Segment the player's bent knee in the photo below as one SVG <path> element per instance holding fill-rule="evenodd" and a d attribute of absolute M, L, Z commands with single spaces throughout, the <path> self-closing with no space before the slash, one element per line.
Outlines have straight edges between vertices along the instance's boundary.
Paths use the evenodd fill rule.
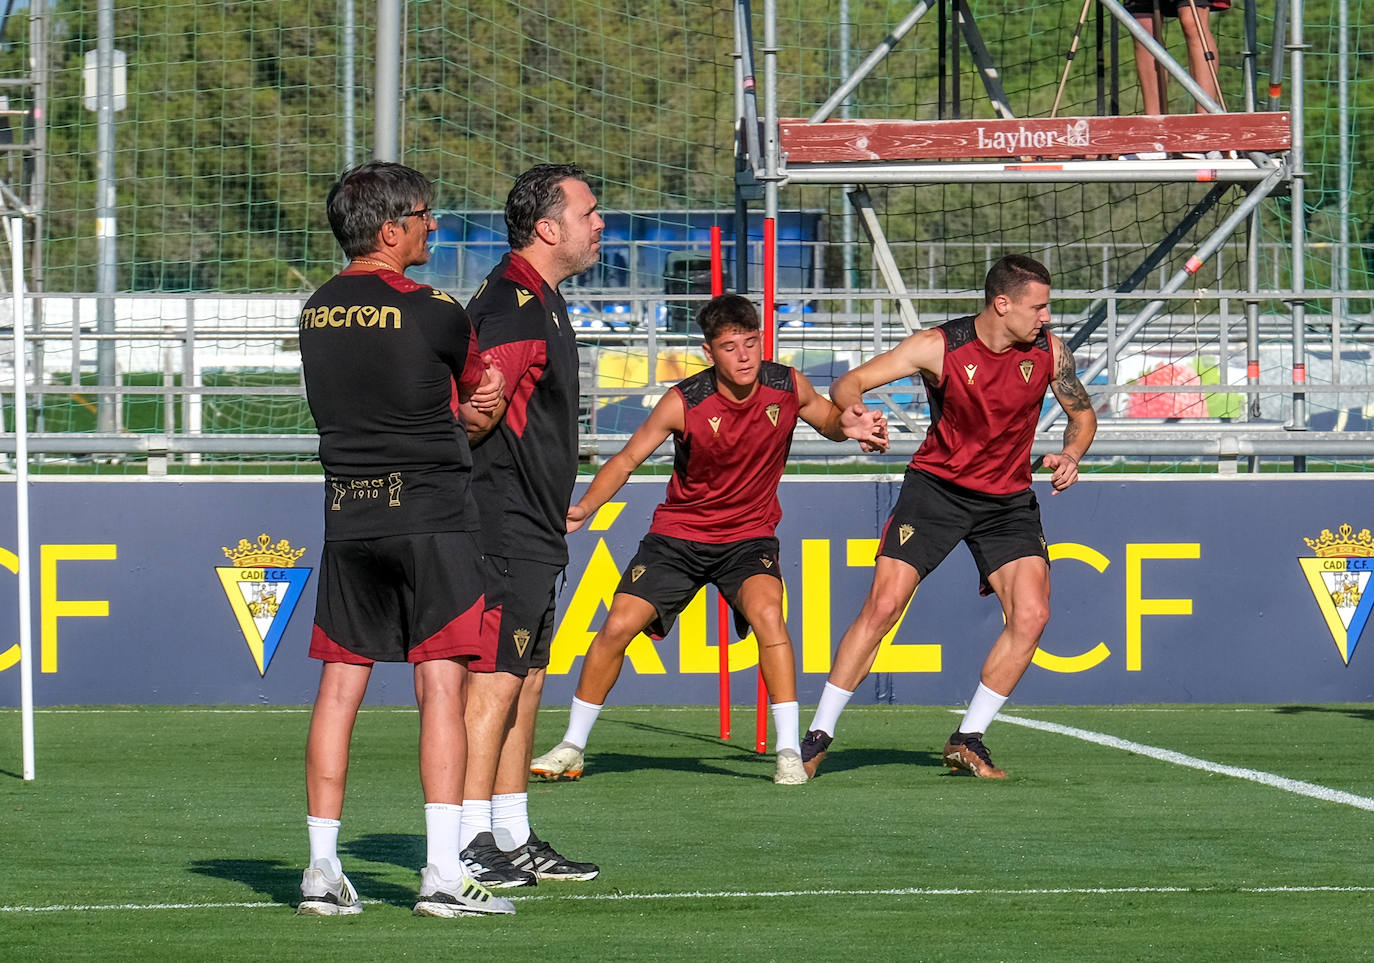
<path fill-rule="evenodd" d="M 623 630 L 618 626 L 609 625 L 603 626 L 603 632 L 598 634 L 589 647 L 588 656 L 595 655 L 607 658 L 619 659 L 624 657 L 629 645 L 639 630 Z"/>
<path fill-rule="evenodd" d="M 1023 618 L 1029 626 L 1035 627 L 1041 629 L 1048 623 L 1050 616 L 1050 610 L 1048 602 L 1038 602 L 1023 613 Z"/>
<path fill-rule="evenodd" d="M 868 600 L 860 617 L 864 620 L 870 629 L 878 630 L 880 636 L 885 634 L 894 626 L 906 607 L 907 599 L 899 599 L 893 596 L 872 596 Z"/>
<path fill-rule="evenodd" d="M 780 608 L 773 608 L 764 612 L 750 615 L 749 621 L 756 634 L 761 634 L 771 637 L 786 636 L 786 626 Z"/>
<path fill-rule="evenodd" d="M 1008 621 L 1008 625 L 1016 636 L 1038 640 L 1048 622 L 1050 613 L 1048 605 L 1033 604 L 1029 606 L 1019 606 L 1012 614 Z"/>

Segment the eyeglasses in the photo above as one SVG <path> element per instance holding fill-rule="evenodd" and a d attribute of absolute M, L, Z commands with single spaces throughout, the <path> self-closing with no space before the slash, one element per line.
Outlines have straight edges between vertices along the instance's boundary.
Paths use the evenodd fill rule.
<path fill-rule="evenodd" d="M 421 217 L 427 220 L 433 217 L 432 209 L 428 207 L 423 207 L 404 213 L 395 219 L 400 220 L 409 217 Z"/>

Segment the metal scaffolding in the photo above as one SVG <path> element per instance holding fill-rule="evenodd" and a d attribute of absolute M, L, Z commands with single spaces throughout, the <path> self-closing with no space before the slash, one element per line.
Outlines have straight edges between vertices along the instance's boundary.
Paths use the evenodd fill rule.
<path fill-rule="evenodd" d="M 817 184 L 842 189 L 869 245 L 873 264 L 906 334 L 919 327 L 911 286 L 903 279 L 866 189 L 867 185 L 1154 183 L 1209 183 L 1214 185 L 1130 272 L 1098 295 L 1130 295 L 1146 303 L 1133 316 L 1114 323 L 1105 342 L 1099 328 L 1117 303 L 1107 296 L 1064 341 L 1073 350 L 1091 350 L 1078 356 L 1085 383 L 1114 368 L 1114 362 L 1227 242 L 1242 235 L 1249 255 L 1244 288 L 1236 293 L 1246 306 L 1247 383 L 1209 388 L 1247 394 L 1248 433 L 1206 424 L 1118 432 L 1107 422 L 1096 450 L 1141 444 L 1140 452 L 1194 450 L 1201 456 L 1227 451 L 1286 451 L 1300 470 L 1308 448 L 1291 434 L 1278 446 L 1276 434 L 1307 431 L 1307 338 L 1305 274 L 1303 123 L 1303 12 L 1301 0 L 1277 0 L 1267 103 L 1259 104 L 1254 5 L 1246 3 L 1245 111 L 1229 115 L 1117 0 L 1096 2 L 1184 88 L 1205 113 L 1144 117 L 1014 118 L 1003 85 L 1003 76 L 965 0 L 916 0 L 909 11 L 806 119 L 781 117 L 778 108 L 778 4 L 767 0 L 763 4 L 763 108 L 756 113 L 753 82 L 740 92 L 739 168 L 761 185 L 766 218 L 776 218 L 782 191 Z M 939 23 L 941 37 L 960 36 L 980 81 L 993 118 L 976 121 L 945 117 L 944 73 L 940 83 L 940 121 L 833 119 L 854 92 L 932 10 L 949 21 Z M 1291 207 L 1287 240 L 1292 260 L 1290 287 L 1281 291 L 1261 290 L 1257 255 L 1263 202 L 1287 194 Z M 1258 305 L 1276 297 L 1286 302 L 1290 313 L 1292 362 L 1287 384 L 1260 384 Z M 1258 425 L 1258 395 L 1278 391 L 1290 400 L 1292 417 L 1286 425 Z M 751 0 L 736 0 L 736 55 L 742 63 L 753 64 Z M 1311 438 L 1313 454 L 1331 445 L 1364 457 L 1374 456 L 1374 440 L 1362 432 L 1348 439 Z M 1221 221 L 1189 250 L 1184 247 L 1191 232 L 1214 207 Z M 1287 52 L 1289 102 L 1285 111 L 1274 93 L 1281 87 Z M 1184 264 L 1159 285 L 1160 266 L 1185 254 Z M 1099 400 L 1124 388 L 1110 383 L 1089 388 Z M 1055 407 L 1039 426 L 1046 433 L 1060 412 Z M 1332 299 L 1336 324 L 1343 302 Z M 1173 430 L 1182 445 L 1162 440 Z M 1226 197 L 1233 187 L 1242 192 L 1239 201 Z"/>

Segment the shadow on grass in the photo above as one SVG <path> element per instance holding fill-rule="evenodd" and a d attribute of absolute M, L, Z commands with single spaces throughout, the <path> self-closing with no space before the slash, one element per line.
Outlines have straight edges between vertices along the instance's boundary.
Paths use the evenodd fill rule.
<path fill-rule="evenodd" d="M 885 748 L 855 748 L 829 751 L 821 765 L 817 776 L 877 766 L 906 766 L 943 768 L 943 757 L 941 752 Z"/>
<path fill-rule="evenodd" d="M 587 754 L 587 769 L 582 779 L 593 778 L 598 774 L 623 773 L 651 770 L 717 774 L 736 778 L 772 780 L 774 773 L 774 760 L 771 747 L 767 753 L 759 754 L 754 751 L 752 712 L 745 726 L 735 725 L 735 741 L 721 741 L 718 734 L 622 719 L 605 719 L 601 725 L 619 727 L 710 745 L 718 750 L 714 759 L 695 756 L 666 755 L 662 756 L 592 751 Z M 910 766 L 943 768 L 942 752 L 884 748 L 832 750 L 822 765 L 821 774 L 877 766 Z M 758 772 L 740 772 L 736 765 L 756 759 L 760 764 Z M 597 742 L 606 737 L 604 731 Z"/>
<path fill-rule="evenodd" d="M 719 751 L 713 757 L 670 755 L 651 755 L 593 751 L 587 752 L 587 767 L 584 779 L 600 774 L 625 773 L 648 770 L 713 774 L 736 778 L 772 780 L 774 771 L 773 752 L 756 753 L 753 744 L 753 723 L 751 714 L 747 734 L 742 727 L 736 726 L 735 741 L 722 741 L 716 733 L 704 733 L 698 729 L 686 729 L 622 719 L 607 718 L 601 721 L 597 744 L 614 743 L 614 734 L 607 734 L 615 727 L 669 737 L 674 740 L 708 745 Z M 743 772 L 716 763 L 734 764 L 756 760 L 761 764 L 759 773 Z M 546 785 L 567 780 L 549 780 L 542 783 L 536 778 L 533 782 Z"/>
<path fill-rule="evenodd" d="M 775 769 L 773 752 L 758 754 L 749 746 L 717 743 L 724 752 L 716 760 L 695 756 L 654 756 L 626 753 L 592 753 L 587 756 L 587 768 L 582 780 L 593 779 L 598 775 L 625 774 L 652 770 L 725 776 L 740 779 L 773 781 Z M 820 775 L 879 766 L 901 766 L 924 767 L 944 770 L 941 752 L 883 748 L 831 750 L 822 764 Z M 741 771 L 740 763 L 750 767 L 750 771 Z M 536 780 L 533 785 L 548 785 L 555 781 L 541 783 Z"/>
<path fill-rule="evenodd" d="M 690 730 L 650 724 L 636 721 L 624 720 L 609 718 L 602 725 L 622 727 L 639 731 L 671 736 L 682 739 L 703 742 L 733 750 L 742 754 L 753 754 L 752 742 L 743 742 L 733 743 L 720 740 L 718 733 L 704 733 L 699 730 Z M 751 734 L 753 727 L 753 717 L 750 713 L 749 727 Z M 733 727 L 742 732 L 740 727 Z"/>
<path fill-rule="evenodd" d="M 1374 707 L 1348 706 L 1332 706 L 1297 704 L 1274 706 L 1273 711 L 1280 714 L 1293 715 L 1304 713 L 1338 713 L 1358 720 L 1374 722 Z"/>
<path fill-rule="evenodd" d="M 427 857 L 426 839 L 423 835 L 394 833 L 368 833 L 341 844 L 341 852 L 347 856 L 372 862 L 392 864 L 418 873 L 425 864 Z"/>
<path fill-rule="evenodd" d="M 285 864 L 277 860 L 217 858 L 194 861 L 189 867 L 190 871 L 202 875 L 244 884 L 276 902 L 294 906 L 300 901 L 300 883 L 303 866 L 299 867 Z M 418 886 L 418 876 L 414 888 L 399 886 L 365 871 L 346 866 L 345 871 L 362 899 L 409 907 L 414 903 Z"/>
<path fill-rule="evenodd" d="M 627 773 L 650 770 L 711 774 L 740 778 L 755 778 L 754 774 L 745 774 L 733 769 L 714 764 L 711 760 L 698 757 L 682 756 L 654 756 L 625 753 L 594 753 L 588 753 L 586 774 L 582 778 L 594 777 L 598 774 Z M 732 761 L 753 756 L 753 752 L 736 748 L 731 754 Z M 772 779 L 772 765 L 771 756 L 765 756 L 769 763 L 767 778 Z M 732 748 L 726 745 L 722 748 Z"/>

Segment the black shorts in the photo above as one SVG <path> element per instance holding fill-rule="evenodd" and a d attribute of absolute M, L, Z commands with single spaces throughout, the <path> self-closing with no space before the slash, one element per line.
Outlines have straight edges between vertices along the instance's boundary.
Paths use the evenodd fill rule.
<path fill-rule="evenodd" d="M 555 625 L 555 588 L 565 566 L 552 563 L 488 555 L 486 588 L 487 606 L 483 621 L 484 656 L 468 664 L 469 670 L 479 672 L 501 671 L 523 677 L 532 669 L 548 668 Z"/>
<path fill-rule="evenodd" d="M 417 663 L 437 659 L 482 655 L 481 628 L 485 592 L 480 552 L 472 532 L 439 532 L 325 542 L 320 565 L 315 620 L 309 655 L 324 661 L 369 664 L 376 661 Z"/>
<path fill-rule="evenodd" d="M 1159 0 L 1160 13 L 1164 16 L 1180 16 L 1189 14 L 1188 5 L 1188 0 Z M 1128 12 L 1135 16 L 1140 17 L 1152 15 L 1154 7 L 1154 0 L 1124 0 L 1123 5 Z M 1193 4 L 1199 11 L 1212 10 L 1212 0 L 1193 0 Z"/>
<path fill-rule="evenodd" d="M 966 489 L 908 467 L 897 502 L 885 526 L 878 554 L 903 561 L 913 566 L 922 580 L 935 569 L 961 540 L 967 544 L 980 574 L 980 594 L 991 594 L 988 577 L 1008 562 L 1035 555 L 1049 561 L 1036 496 L 1031 489 L 1010 495 L 990 495 Z"/>
<path fill-rule="evenodd" d="M 775 537 L 752 538 L 730 543 L 702 543 L 651 533 L 646 535 L 624 573 L 616 591 L 643 599 L 655 607 L 657 617 L 648 628 L 648 634 L 657 640 L 665 637 L 680 614 L 705 584 L 714 584 L 734 610 L 736 630 L 741 637 L 749 633 L 749 624 L 735 603 L 743 582 L 755 575 L 770 575 L 781 580 L 779 569 L 779 540 Z"/>

